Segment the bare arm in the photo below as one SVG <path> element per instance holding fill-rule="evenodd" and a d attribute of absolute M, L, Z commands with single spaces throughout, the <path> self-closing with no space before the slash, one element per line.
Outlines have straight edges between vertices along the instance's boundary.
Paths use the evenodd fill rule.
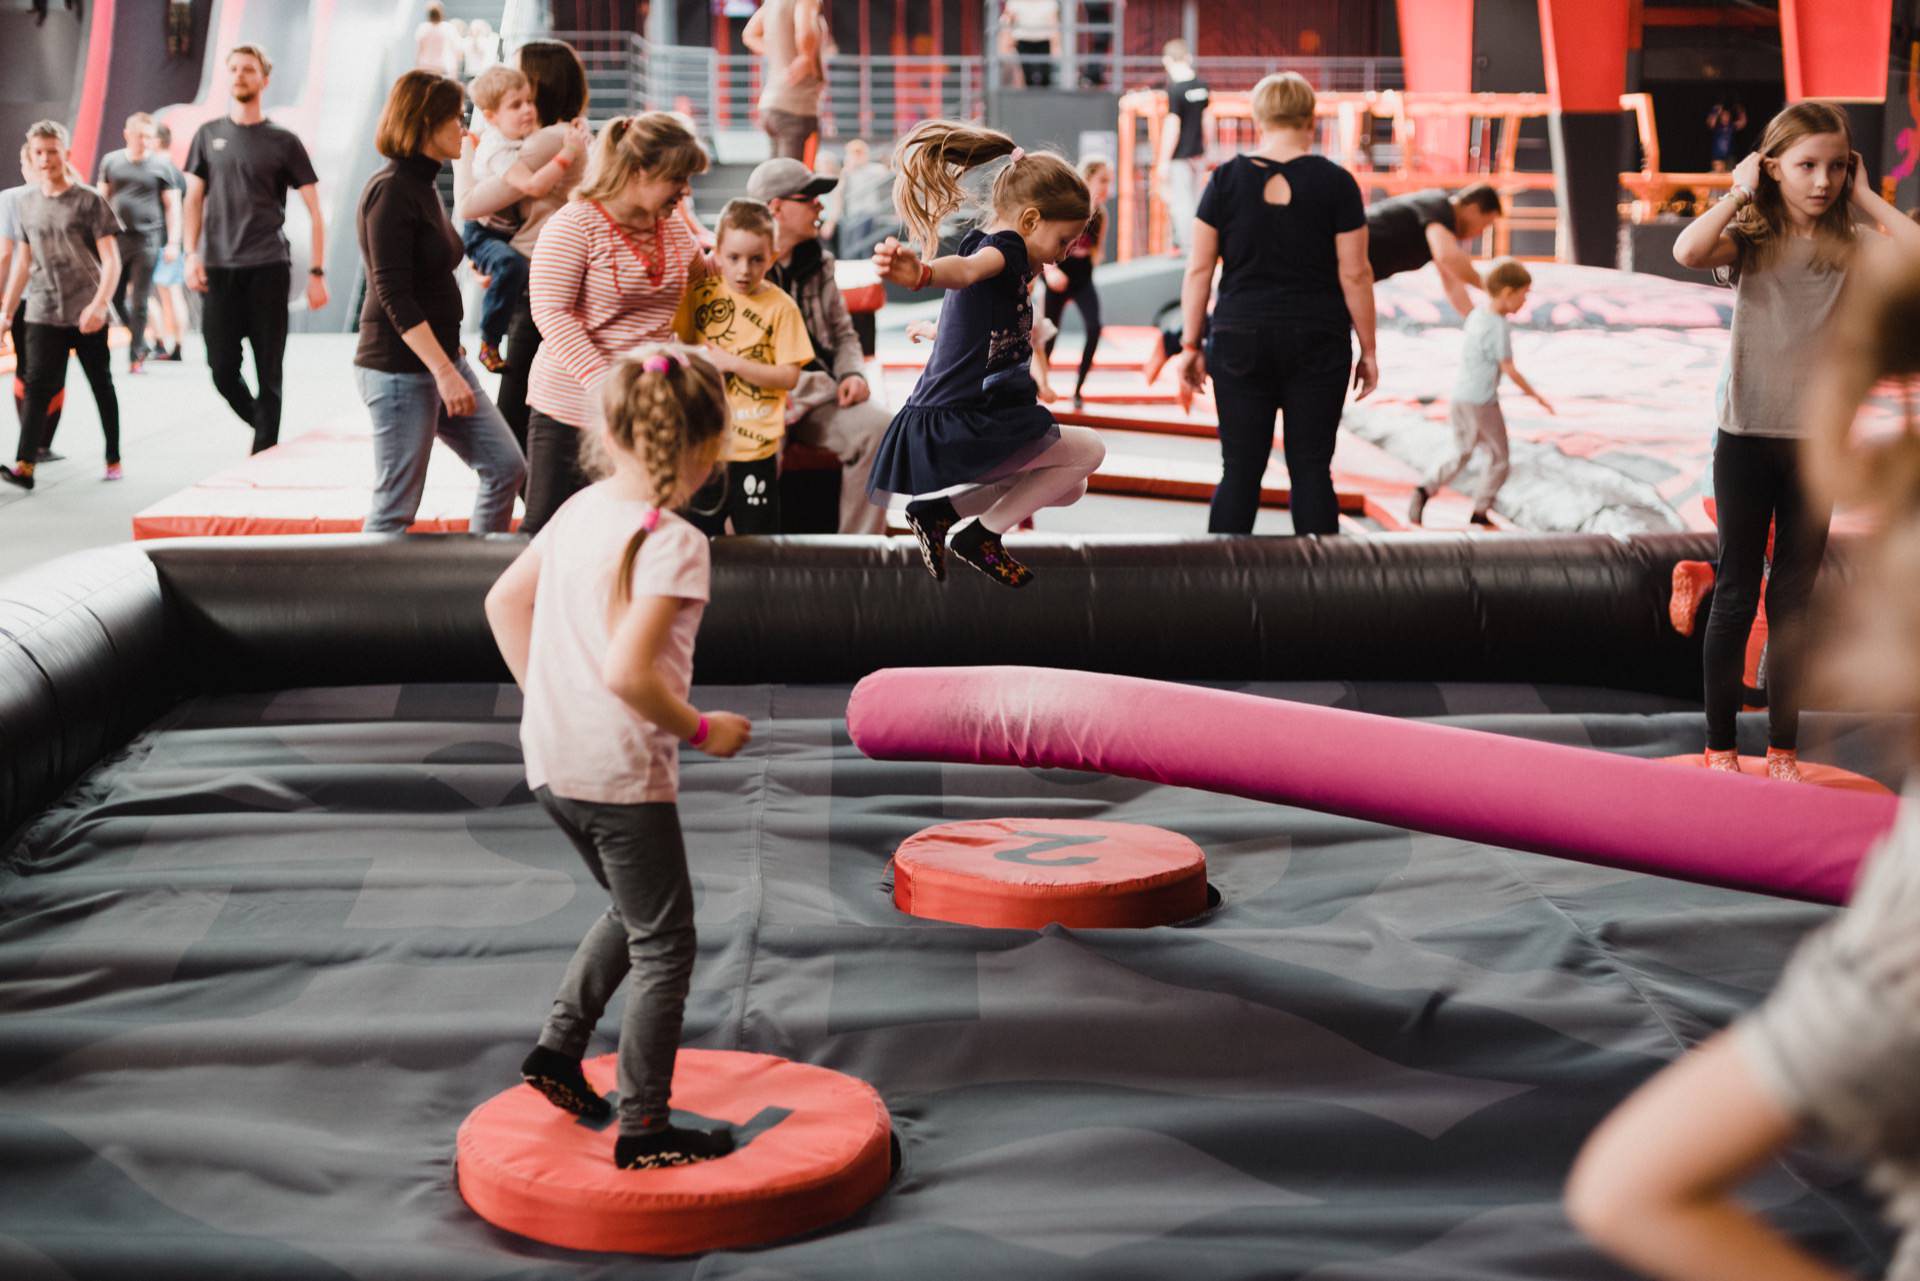
<path fill-rule="evenodd" d="M 317 184 L 309 184 L 297 189 L 309 213 L 311 226 L 310 267 L 325 270 L 326 238 L 324 216 L 319 198 Z"/>
<path fill-rule="evenodd" d="M 1697 270 L 1709 270 L 1733 265 L 1738 259 L 1737 245 L 1726 233 L 1741 206 L 1737 197 L 1730 196 L 1715 203 L 1697 217 L 1681 232 L 1674 245 L 1673 254 L 1678 265 Z M 1748 156 L 1737 165 L 1733 174 L 1734 183 L 1750 192 L 1756 189 L 1760 170 L 1759 156 L 1755 153 Z"/>
<path fill-rule="evenodd" d="M 803 366 L 788 364 L 772 364 L 756 361 L 710 346 L 704 349 L 708 359 L 719 370 L 759 387 L 790 390 L 797 386 Z"/>
<path fill-rule="evenodd" d="M 1527 380 L 1519 371 L 1516 364 L 1512 359 L 1501 361 L 1500 369 L 1515 385 L 1519 390 L 1536 401 L 1550 413 L 1554 412 L 1550 404 Z"/>
<path fill-rule="evenodd" d="M 178 194 L 169 187 L 162 190 L 161 197 L 167 247 L 177 250 L 181 239 L 180 204 Z"/>
<path fill-rule="evenodd" d="M 31 246 L 25 241 L 14 242 L 9 240 L 8 244 L 12 263 L 11 272 L 5 278 L 4 290 L 0 290 L 0 315 L 10 322 L 20 302 L 30 273 L 31 259 Z"/>
<path fill-rule="evenodd" d="M 1212 297 L 1214 270 L 1219 257 L 1219 238 L 1217 228 L 1197 218 L 1193 224 L 1192 241 L 1181 290 L 1183 333 L 1183 347 L 1197 351 L 1204 331 L 1208 307 Z"/>
<path fill-rule="evenodd" d="M 797 0 L 792 12 L 796 58 L 810 61 L 818 57 L 820 50 L 819 27 L 820 10 L 818 0 Z"/>
<path fill-rule="evenodd" d="M 1867 179 L 1864 160 L 1855 152 L 1854 157 L 1854 179 L 1850 193 L 1851 202 L 1864 221 L 1876 225 L 1886 237 L 1909 255 L 1920 255 L 1920 227 L 1883 199 Z"/>
<path fill-rule="evenodd" d="M 1159 151 L 1156 161 L 1156 173 L 1164 175 L 1166 169 L 1171 163 L 1181 135 L 1181 121 L 1178 115 L 1169 112 L 1163 117 L 1162 124 Z"/>
<path fill-rule="evenodd" d="M 525 161 L 516 161 L 504 176 L 503 180 L 527 197 L 545 196 L 564 179 L 571 167 L 571 159 L 563 148 L 553 159 L 536 169 L 530 168 Z"/>
<path fill-rule="evenodd" d="M 1368 228 L 1364 225 L 1336 235 L 1336 252 L 1341 289 L 1348 308 L 1360 351 L 1353 378 L 1358 398 L 1365 398 L 1378 384 L 1378 368 L 1376 349 L 1376 315 L 1373 288 L 1374 279 L 1368 258 Z"/>
<path fill-rule="evenodd" d="M 1467 287 L 1484 290 L 1484 282 L 1457 238 L 1441 224 L 1431 222 L 1425 229 L 1425 235 L 1445 293 L 1450 304 L 1463 317 L 1473 309 Z"/>
<path fill-rule="evenodd" d="M 969 255 L 948 255 L 936 258 L 926 265 L 933 271 L 926 281 L 926 287 L 954 290 L 1000 275 L 1006 268 L 1006 258 L 997 248 L 985 247 Z M 874 249 L 874 266 L 881 276 L 909 288 L 920 287 L 923 264 L 914 248 L 900 243 L 895 237 L 889 237 Z"/>
<path fill-rule="evenodd" d="M 1577 1159 L 1566 1190 L 1566 1209 L 1573 1222 L 1602 1248 L 1649 1275 L 1673 1281 L 1766 1277 L 1774 1281 L 1840 1281 L 1843 1276 L 1810 1256 L 1746 1210 L 1733 1197 L 1737 1187 L 1789 1143 L 1797 1129 L 1794 1119 L 1757 1078 L 1733 1034 L 1723 1032 L 1654 1077 L 1600 1125 Z"/>
<path fill-rule="evenodd" d="M 496 644 L 517 685 L 525 689 L 534 602 L 540 570 L 540 556 L 530 548 L 518 556 L 490 589 L 485 599 L 485 613 Z"/>
<path fill-rule="evenodd" d="M 188 175 L 184 215 L 184 229 L 182 239 L 182 250 L 190 257 L 198 256 L 203 223 L 206 186 L 205 181 L 197 176 Z M 205 289 L 204 278 L 194 288 Z M 189 283 L 194 284 L 190 273 Z"/>
<path fill-rule="evenodd" d="M 101 261 L 101 280 L 94 296 L 89 302 L 88 310 L 98 308 L 104 317 L 113 297 L 122 272 L 122 263 L 116 236 L 108 235 L 96 239 L 96 249 Z M 82 329 L 86 328 L 83 320 Z"/>
<path fill-rule="evenodd" d="M 742 33 L 742 42 L 752 52 L 762 55 L 765 51 L 765 24 L 764 6 L 757 9 L 747 23 Z"/>

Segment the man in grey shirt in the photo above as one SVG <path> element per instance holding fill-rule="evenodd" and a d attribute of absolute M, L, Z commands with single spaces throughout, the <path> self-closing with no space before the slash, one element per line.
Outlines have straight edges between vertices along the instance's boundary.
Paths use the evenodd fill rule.
<path fill-rule="evenodd" d="M 192 142 L 188 158 L 185 233 L 187 286 L 204 294 L 203 331 L 215 385 L 237 414 L 253 427 L 255 454 L 277 443 L 282 409 L 282 368 L 288 327 L 287 308 L 291 288 L 292 254 L 283 230 L 287 192 L 296 189 L 308 208 L 312 230 L 306 297 L 310 311 L 324 308 L 329 297 L 324 281 L 325 233 L 314 168 L 297 135 L 266 120 L 261 98 L 270 80 L 271 62 L 258 46 L 238 45 L 225 58 L 232 102 L 227 116 L 201 126 Z M 250 390 L 242 374 L 242 341 L 252 348 L 258 388 Z"/>
<path fill-rule="evenodd" d="M 139 374 L 149 353 L 146 340 L 148 306 L 158 255 L 177 224 L 178 210 L 171 179 L 171 164 L 149 147 L 153 119 L 145 113 L 137 113 L 127 118 L 123 134 L 126 146 L 103 157 L 99 167 L 99 188 L 124 228 L 119 239 L 123 273 L 113 301 L 115 309 L 130 331 L 129 374 Z"/>
<path fill-rule="evenodd" d="M 69 353 L 77 354 L 96 400 L 106 444 L 106 480 L 120 479 L 118 408 L 110 374 L 107 327 L 109 306 L 120 271 L 117 241 L 120 225 L 106 201 L 95 191 L 74 181 L 68 161 L 68 137 L 63 125 L 45 119 L 28 128 L 29 157 L 39 180 L 13 200 L 14 260 L 0 299 L 0 313 L 9 314 L 25 292 L 25 350 L 19 354 L 27 390 L 14 469 L 0 466 L 0 481 L 31 492 L 35 484 L 34 472 L 51 402 L 62 383 Z"/>

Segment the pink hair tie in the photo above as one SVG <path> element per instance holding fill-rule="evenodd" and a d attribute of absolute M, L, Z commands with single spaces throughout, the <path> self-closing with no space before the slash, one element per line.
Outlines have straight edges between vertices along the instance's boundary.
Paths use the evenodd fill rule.
<path fill-rule="evenodd" d="M 1026 153 L 1023 148 L 1016 146 L 1010 154 L 1010 162 L 1017 163 L 1023 159 Z"/>
<path fill-rule="evenodd" d="M 669 356 L 664 353 L 657 353 L 646 358 L 643 362 L 643 370 L 648 373 L 663 374 L 669 372 L 672 362 Z"/>
<path fill-rule="evenodd" d="M 652 533 L 658 526 L 661 516 L 661 508 L 653 507 L 642 520 L 642 529 L 648 533 Z"/>

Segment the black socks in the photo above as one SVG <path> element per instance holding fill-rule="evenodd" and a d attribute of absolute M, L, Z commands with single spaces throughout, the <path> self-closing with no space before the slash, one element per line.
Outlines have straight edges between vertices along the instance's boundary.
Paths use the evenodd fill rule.
<path fill-rule="evenodd" d="M 584 1076 L 580 1061 L 537 1044 L 521 1065 L 522 1078 L 556 1107 L 577 1117 L 595 1121 L 606 1121 L 613 1111 L 607 1101 L 595 1092 Z"/>
<path fill-rule="evenodd" d="M 946 576 L 945 556 L 948 531 L 960 518 L 949 499 L 942 497 L 910 502 L 905 509 L 906 520 L 918 543 L 925 566 L 935 581 L 944 581 Z"/>
<path fill-rule="evenodd" d="M 1033 580 L 1032 571 L 1012 556 L 1005 548 L 998 534 L 993 533 L 977 520 L 973 520 L 955 532 L 951 541 L 951 549 L 956 556 L 1004 586 L 1019 589 Z"/>
<path fill-rule="evenodd" d="M 682 1128 L 669 1125 L 659 1130 L 640 1134 L 621 1133 L 616 1140 L 614 1162 L 621 1169 L 652 1169 L 686 1165 L 722 1157 L 734 1151 L 734 1138 L 729 1130 L 706 1131 Z"/>
<path fill-rule="evenodd" d="M 1408 513 L 1408 522 L 1412 525 L 1421 526 L 1425 507 L 1430 497 L 1428 490 L 1423 487 L 1417 487 L 1413 490 Z"/>

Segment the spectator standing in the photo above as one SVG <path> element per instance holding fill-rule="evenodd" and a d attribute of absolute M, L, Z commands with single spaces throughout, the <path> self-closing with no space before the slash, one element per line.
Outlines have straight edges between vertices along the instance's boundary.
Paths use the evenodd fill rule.
<path fill-rule="evenodd" d="M 424 20 L 416 28 L 415 37 L 416 47 L 415 68 L 445 75 L 450 57 L 457 58 L 454 48 L 455 38 L 452 27 L 446 20 L 443 6 L 437 2 L 431 2 L 426 5 Z"/>
<path fill-rule="evenodd" d="M 819 105 L 825 85 L 824 60 L 827 24 L 818 0 L 767 0 L 746 25 L 742 38 L 749 49 L 764 56 L 763 89 L 759 104 L 762 126 L 771 141 L 774 156 L 797 159 L 810 164 L 819 126 Z"/>
<path fill-rule="evenodd" d="M 324 279 L 325 231 L 315 171 L 299 137 L 266 119 L 261 99 L 271 79 L 271 61 L 260 46 L 236 45 L 225 58 L 232 102 L 227 116 L 201 126 L 189 150 L 184 244 L 187 251 L 187 285 L 204 294 L 203 331 L 216 388 L 254 432 L 252 452 L 259 453 L 278 442 L 282 409 L 282 377 L 292 273 L 292 250 L 283 231 L 287 191 L 298 190 L 311 221 L 311 253 L 305 294 L 310 311 L 324 308 L 329 298 Z M 242 341 L 251 346 L 258 388 L 250 390 L 242 374 Z"/>
<path fill-rule="evenodd" d="M 1062 52 L 1060 0 L 1006 0 L 1001 16 L 1003 52 L 1009 48 L 1018 56 L 1024 88 L 1045 88 L 1053 85 L 1055 64 Z"/>
<path fill-rule="evenodd" d="M 464 94 L 457 81 L 416 69 L 401 76 L 390 93 L 378 127 L 376 147 L 391 163 L 371 178 L 359 203 L 357 235 L 369 283 L 354 364 L 358 387 L 372 417 L 377 478 L 366 533 L 401 533 L 412 523 L 423 491 L 433 442 L 438 436 L 480 475 L 469 528 L 474 533 L 503 532 L 510 528 L 514 499 L 526 474 L 523 457 L 502 417 L 480 387 L 458 344 L 462 307 L 456 273 L 464 252 L 435 187 L 441 167 L 461 152 Z"/>
<path fill-rule="evenodd" d="M 1210 101 L 1210 88 L 1199 79 L 1187 42 L 1175 38 L 1163 47 L 1167 102 L 1154 173 L 1157 194 L 1168 208 L 1174 252 L 1183 253 L 1192 245 L 1193 225 L 1199 195 L 1206 181 L 1205 113 Z"/>
<path fill-rule="evenodd" d="M 118 238 L 122 268 L 113 306 L 130 332 L 128 373 L 139 374 L 150 351 L 147 344 L 148 308 L 155 267 L 165 243 L 176 238 L 179 217 L 171 164 L 150 149 L 151 116 L 139 112 L 127 118 L 122 136 L 127 146 L 104 156 L 99 167 L 99 193 L 108 200 L 123 229 Z"/>

